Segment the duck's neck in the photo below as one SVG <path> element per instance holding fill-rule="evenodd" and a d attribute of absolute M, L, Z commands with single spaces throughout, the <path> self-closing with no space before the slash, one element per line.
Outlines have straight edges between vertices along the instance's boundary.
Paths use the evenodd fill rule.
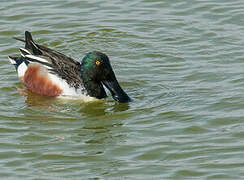
<path fill-rule="evenodd" d="M 84 81 L 84 86 L 87 91 L 87 92 L 89 96 L 94 97 L 100 99 L 107 97 L 107 96 L 102 84 L 100 83 L 99 83 L 92 81 Z"/>
<path fill-rule="evenodd" d="M 92 97 L 94 97 L 100 99 L 107 97 L 107 95 L 103 86 L 101 82 L 94 81 L 90 79 L 88 75 L 83 72 L 82 75 L 83 83 L 88 95 Z"/>

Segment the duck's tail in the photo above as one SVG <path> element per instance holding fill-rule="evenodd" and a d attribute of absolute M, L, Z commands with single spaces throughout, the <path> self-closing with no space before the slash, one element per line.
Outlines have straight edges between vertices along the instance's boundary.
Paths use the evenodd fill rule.
<path fill-rule="evenodd" d="M 19 77 L 23 77 L 29 63 L 30 62 L 25 59 L 27 58 L 21 57 L 15 57 L 9 56 L 8 58 L 11 64 L 14 65 L 15 68 L 17 72 Z"/>
<path fill-rule="evenodd" d="M 11 64 L 16 64 L 15 61 L 17 58 L 18 60 L 21 59 L 23 61 L 25 61 L 28 66 L 29 62 L 36 62 L 45 65 L 49 67 L 51 66 L 46 59 L 38 56 L 43 54 L 40 49 L 39 45 L 35 43 L 30 32 L 29 31 L 25 31 L 25 40 L 17 37 L 14 37 L 14 39 L 24 42 L 25 42 L 25 48 L 21 48 L 19 49 L 21 54 L 22 58 L 18 58 L 9 57 Z"/>
<path fill-rule="evenodd" d="M 25 42 L 25 48 L 20 48 L 21 57 L 17 57 L 9 56 L 8 58 L 11 64 L 13 64 L 15 67 L 19 77 L 22 77 L 27 69 L 29 63 L 34 62 L 39 63 L 46 66 L 48 69 L 51 66 L 46 59 L 37 56 L 42 55 L 42 53 L 39 48 L 39 47 L 33 40 L 30 32 L 26 31 L 25 34 L 25 40 L 17 37 L 14 37 L 14 39 L 24 42 Z"/>

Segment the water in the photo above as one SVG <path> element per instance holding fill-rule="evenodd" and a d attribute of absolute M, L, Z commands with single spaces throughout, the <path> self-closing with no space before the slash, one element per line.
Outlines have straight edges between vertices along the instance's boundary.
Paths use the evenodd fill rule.
<path fill-rule="evenodd" d="M 74 0 L 66 1 L 55 0 L 51 1 L 7 1 L 3 0 L 0 9 L 0 79 L 0 179 L 51 179 L 208 179 L 244 179 L 244 95 L 244 65 L 243 61 L 244 51 L 244 23 L 243 19 L 244 5 L 242 0 L 231 1 L 223 0 L 190 0 L 186 1 L 174 0 L 166 0 L 104 1 L 100 0 L 78 1 Z M 117 77 L 123 88 L 135 100 L 128 104 L 119 104 L 113 101 L 111 97 L 105 100 L 84 103 L 79 100 L 67 100 L 43 97 L 26 91 L 17 78 L 14 68 L 8 63 L 7 56 L 18 54 L 18 48 L 23 44 L 12 39 L 13 36 L 23 37 L 25 29 L 31 31 L 37 42 L 59 51 L 79 60 L 89 51 L 98 50 L 108 54 Z"/>

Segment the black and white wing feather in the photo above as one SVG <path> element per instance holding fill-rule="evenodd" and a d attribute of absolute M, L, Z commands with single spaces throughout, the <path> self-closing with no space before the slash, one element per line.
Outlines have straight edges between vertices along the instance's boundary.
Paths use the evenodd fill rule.
<path fill-rule="evenodd" d="M 47 67 L 51 74 L 52 73 L 65 80 L 69 85 L 74 87 L 77 88 L 81 88 L 81 87 L 83 83 L 81 77 L 81 72 L 80 63 L 65 55 L 61 53 L 41 45 L 35 43 L 33 40 L 30 32 L 26 31 L 25 34 L 25 40 L 18 38 L 14 38 L 20 41 L 25 42 L 25 48 L 20 48 L 21 55 L 27 59 L 28 61 L 33 62 L 39 63 Z"/>

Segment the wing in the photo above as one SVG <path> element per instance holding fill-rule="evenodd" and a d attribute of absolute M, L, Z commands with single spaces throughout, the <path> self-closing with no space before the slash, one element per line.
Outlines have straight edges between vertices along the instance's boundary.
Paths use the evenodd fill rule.
<path fill-rule="evenodd" d="M 24 42 L 25 42 L 25 50 L 24 48 L 20 48 L 20 49 L 22 56 L 26 57 L 28 61 L 35 62 L 42 64 L 46 66 L 50 72 L 65 80 L 69 85 L 75 87 L 75 88 L 79 88 L 81 87 L 83 83 L 81 78 L 81 74 L 80 63 L 65 55 L 61 53 L 41 45 L 36 44 L 33 40 L 30 32 L 26 31 L 25 34 L 25 40 L 18 38 L 13 38 Z M 41 56 L 46 57 L 45 59 L 41 57 Z M 47 57 L 48 60 L 46 60 Z"/>

